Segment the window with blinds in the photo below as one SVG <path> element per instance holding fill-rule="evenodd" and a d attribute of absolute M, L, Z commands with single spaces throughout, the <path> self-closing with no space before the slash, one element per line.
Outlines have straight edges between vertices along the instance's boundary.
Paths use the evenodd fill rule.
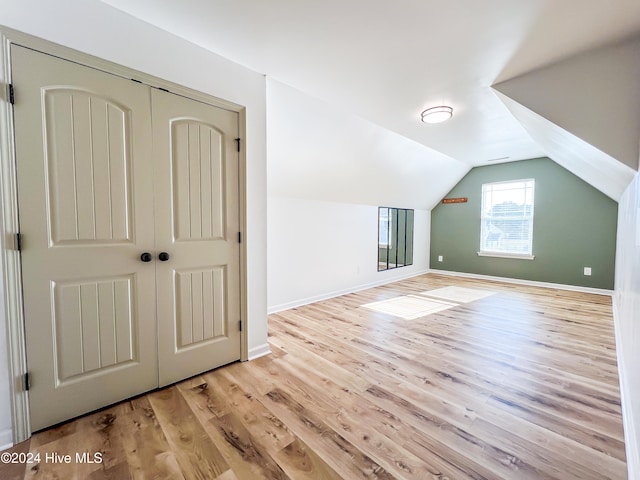
<path fill-rule="evenodd" d="M 532 258 L 532 244 L 535 179 L 482 184 L 481 234 L 480 249 L 479 254 L 490 254 Z"/>

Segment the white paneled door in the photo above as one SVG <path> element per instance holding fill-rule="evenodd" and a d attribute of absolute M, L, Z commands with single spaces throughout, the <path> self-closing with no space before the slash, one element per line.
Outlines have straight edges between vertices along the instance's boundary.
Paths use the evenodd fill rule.
<path fill-rule="evenodd" d="M 240 359 L 240 279 L 238 154 L 235 140 L 238 136 L 238 114 L 158 90 L 153 90 L 153 156 L 156 163 L 156 209 L 163 215 L 156 215 L 156 248 L 159 258 L 157 263 L 159 383 L 163 386 L 210 368 L 211 362 L 221 365 Z"/>
<path fill-rule="evenodd" d="M 20 229 L 22 234 L 22 266 L 27 362 L 31 380 L 29 396 L 33 431 L 240 358 L 238 155 L 234 147 L 238 129 L 238 114 L 158 90 L 123 78 L 17 46 L 12 46 L 12 74 L 17 98 L 14 107 Z"/>

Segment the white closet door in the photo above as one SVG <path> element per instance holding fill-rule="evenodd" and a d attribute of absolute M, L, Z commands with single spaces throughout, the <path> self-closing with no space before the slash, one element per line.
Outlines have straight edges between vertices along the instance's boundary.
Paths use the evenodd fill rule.
<path fill-rule="evenodd" d="M 28 366 L 31 378 L 30 403 L 32 429 L 36 430 L 157 387 L 155 264 L 142 262 L 139 257 L 154 246 L 152 162 L 151 158 L 150 89 L 140 84 L 14 45 L 11 49 L 13 80 L 16 87 L 15 128 L 20 226 L 23 237 L 22 265 Z"/>
<path fill-rule="evenodd" d="M 240 275 L 238 157 L 235 140 L 238 136 L 238 113 L 154 89 L 152 93 L 153 111 L 153 154 L 156 170 L 155 194 L 156 202 L 156 249 L 159 255 L 166 253 L 169 259 L 156 261 L 157 274 L 160 386 L 240 359 Z"/>
<path fill-rule="evenodd" d="M 238 135 L 238 113 L 152 89 L 144 85 L 25 48 L 12 46 L 12 71 L 16 94 L 15 121 L 19 216 L 23 241 L 22 260 L 27 359 L 31 380 L 30 403 L 32 430 L 37 430 L 155 388 L 240 359 L 240 324 L 239 167 L 235 140 Z"/>

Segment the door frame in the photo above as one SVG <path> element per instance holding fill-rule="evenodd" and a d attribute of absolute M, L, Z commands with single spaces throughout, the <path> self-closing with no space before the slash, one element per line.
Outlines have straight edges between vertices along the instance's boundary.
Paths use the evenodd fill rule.
<path fill-rule="evenodd" d="M 209 95 L 142 72 L 119 65 L 0 25 L 0 126 L 0 187 L 2 191 L 0 199 L 0 264 L 1 274 L 0 303 L 4 306 L 0 316 L 4 316 L 6 333 L 8 368 L 14 445 L 31 437 L 30 415 L 28 392 L 24 381 L 27 370 L 25 326 L 24 322 L 20 254 L 17 248 L 16 235 L 19 231 L 16 160 L 15 154 L 13 110 L 9 100 L 9 85 L 12 81 L 10 49 L 12 44 L 19 45 L 128 79 L 134 79 L 155 88 L 161 88 L 190 99 L 238 113 L 239 123 L 238 128 L 242 146 L 239 153 L 239 210 L 241 237 L 246 239 L 246 110 L 244 106 Z M 247 256 L 246 241 L 240 243 L 240 313 L 244 326 L 241 332 L 241 361 L 248 360 Z"/>

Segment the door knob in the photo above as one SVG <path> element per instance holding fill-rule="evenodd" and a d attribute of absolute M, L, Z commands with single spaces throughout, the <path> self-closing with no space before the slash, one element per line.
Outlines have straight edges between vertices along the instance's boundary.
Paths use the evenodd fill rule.
<path fill-rule="evenodd" d="M 170 257 L 169 253 L 165 252 L 161 252 L 158 256 L 159 260 L 165 262 L 163 261 L 167 261 L 171 258 Z"/>
<path fill-rule="evenodd" d="M 150 262 L 153 260 L 153 256 L 148 252 L 145 252 L 141 254 L 140 258 L 142 262 Z"/>

